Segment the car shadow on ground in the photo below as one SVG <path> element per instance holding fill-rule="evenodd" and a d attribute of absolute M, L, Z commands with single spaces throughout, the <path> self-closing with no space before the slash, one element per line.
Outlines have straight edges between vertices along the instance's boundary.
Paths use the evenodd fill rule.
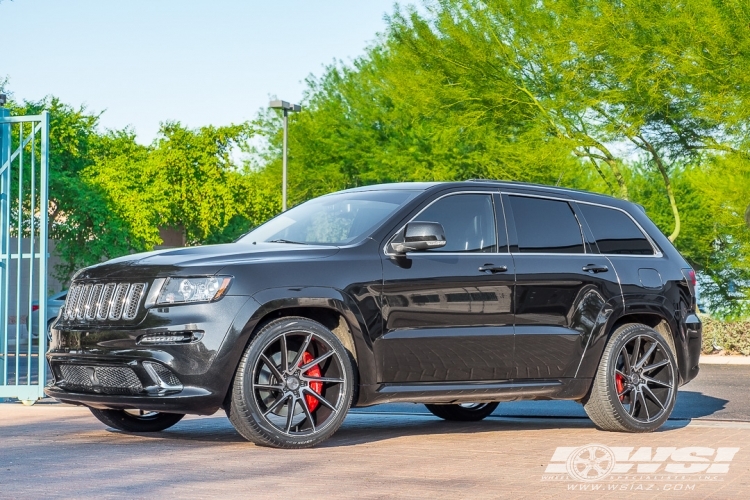
<path fill-rule="evenodd" d="M 322 443 L 319 447 L 336 447 L 357 445 L 410 436 L 424 436 L 453 434 L 561 429 L 580 429 L 597 430 L 587 417 L 580 404 L 568 401 L 524 401 L 501 404 L 493 415 L 480 422 L 447 422 L 433 416 L 422 405 L 384 405 L 352 410 L 342 426 L 330 439 Z M 208 442 L 243 443 L 244 439 L 237 433 L 221 412 L 211 417 L 193 418 L 186 419 L 167 431 L 155 434 L 141 434 L 144 438 Z M 687 426 L 692 419 L 711 418 L 725 408 L 727 400 L 708 396 L 697 392 L 681 391 L 672 417 L 658 432 L 667 432 Z"/>

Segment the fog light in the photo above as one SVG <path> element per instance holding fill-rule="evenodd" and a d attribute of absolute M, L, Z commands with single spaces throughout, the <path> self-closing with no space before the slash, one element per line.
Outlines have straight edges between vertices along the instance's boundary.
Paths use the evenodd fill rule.
<path fill-rule="evenodd" d="M 147 334 L 140 337 L 137 342 L 138 345 L 174 344 L 183 344 L 193 342 L 199 340 L 203 337 L 203 332 L 160 332 L 162 333 Z"/>

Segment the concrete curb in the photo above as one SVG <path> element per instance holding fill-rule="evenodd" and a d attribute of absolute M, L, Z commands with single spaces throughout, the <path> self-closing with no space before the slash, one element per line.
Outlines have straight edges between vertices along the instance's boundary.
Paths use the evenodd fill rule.
<path fill-rule="evenodd" d="M 750 365 L 750 356 L 734 355 L 702 355 L 700 357 L 700 364 L 729 365 Z"/>

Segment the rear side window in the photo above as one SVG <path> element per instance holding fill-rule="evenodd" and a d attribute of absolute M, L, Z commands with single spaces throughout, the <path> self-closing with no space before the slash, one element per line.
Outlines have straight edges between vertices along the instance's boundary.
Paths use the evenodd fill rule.
<path fill-rule="evenodd" d="M 515 196 L 509 196 L 517 233 L 519 249 L 520 253 L 584 253 L 583 239 L 578 221 L 571 207 L 567 202 L 547 199 Z"/>
<path fill-rule="evenodd" d="M 601 253 L 606 254 L 647 255 L 653 255 L 654 251 L 652 246 L 645 236 L 628 215 L 618 210 L 582 203 L 578 205 L 596 240 L 597 245 Z"/>

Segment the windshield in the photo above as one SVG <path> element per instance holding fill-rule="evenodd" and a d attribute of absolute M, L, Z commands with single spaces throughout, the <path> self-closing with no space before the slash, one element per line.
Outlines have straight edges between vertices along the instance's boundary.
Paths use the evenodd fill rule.
<path fill-rule="evenodd" d="M 391 191 L 364 191 L 332 194 L 313 199 L 289 210 L 260 226 L 238 240 L 245 243 L 258 242 L 299 243 L 304 244 L 343 245 L 353 242 L 380 224 L 399 207 L 416 195 L 418 191 L 395 190 Z"/>

